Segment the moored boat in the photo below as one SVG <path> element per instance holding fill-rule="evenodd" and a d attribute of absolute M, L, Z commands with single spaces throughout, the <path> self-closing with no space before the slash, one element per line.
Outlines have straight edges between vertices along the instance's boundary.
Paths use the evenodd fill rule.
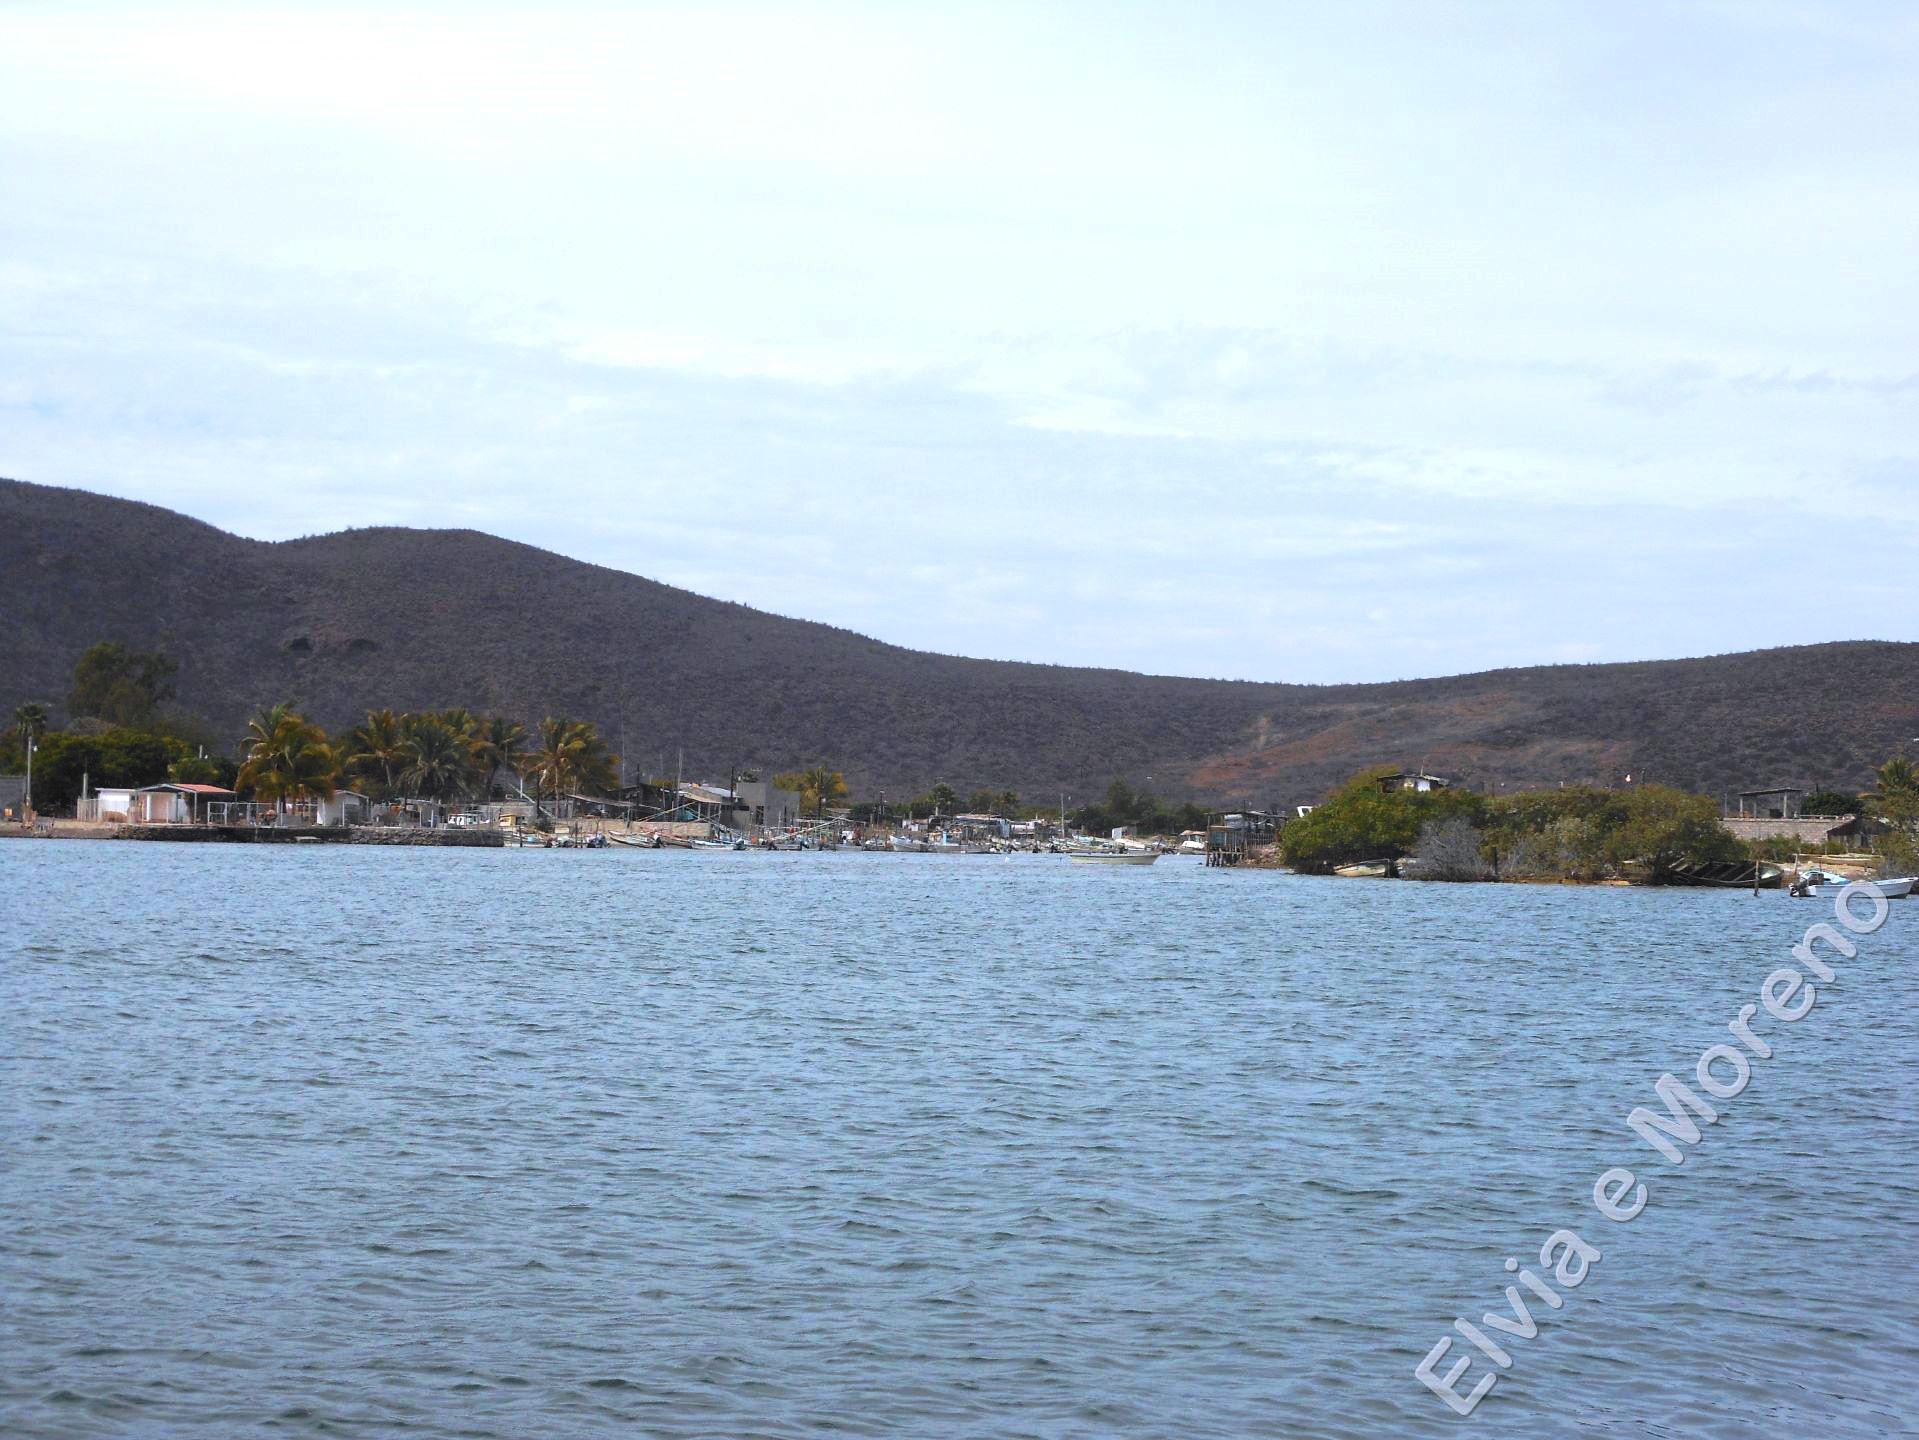
<path fill-rule="evenodd" d="M 1856 883 L 1871 884 L 1886 899 L 1906 898 L 1911 895 L 1919 878 L 1912 876 L 1876 879 L 1846 875 L 1817 867 L 1801 870 L 1791 886 L 1790 893 L 1796 897 L 1835 898 L 1849 885 Z"/>
<path fill-rule="evenodd" d="M 1159 857 L 1158 852 L 1154 850 L 1124 849 L 1100 849 L 1091 848 L 1067 852 L 1067 857 L 1073 864 L 1105 864 L 1152 865 Z"/>

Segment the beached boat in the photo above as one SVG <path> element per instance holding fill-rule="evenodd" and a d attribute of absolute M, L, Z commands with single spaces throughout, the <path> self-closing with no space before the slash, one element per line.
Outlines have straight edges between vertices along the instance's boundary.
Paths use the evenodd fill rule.
<path fill-rule="evenodd" d="M 1728 888 L 1745 890 L 1779 888 L 1783 882 L 1786 867 L 1775 862 L 1722 860 L 1718 861 L 1684 861 L 1658 867 L 1634 867 L 1627 876 L 1641 883 Z"/>
<path fill-rule="evenodd" d="M 1376 860 L 1349 864 L 1334 867 L 1332 874 L 1347 878 L 1388 878 L 1392 876 L 1394 867 L 1393 862 L 1386 860 Z"/>

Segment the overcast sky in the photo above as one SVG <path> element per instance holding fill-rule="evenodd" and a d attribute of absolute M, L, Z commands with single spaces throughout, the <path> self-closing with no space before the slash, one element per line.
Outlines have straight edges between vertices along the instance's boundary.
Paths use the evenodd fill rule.
<path fill-rule="evenodd" d="M 686 6 L 674 10 L 0 5 L 0 474 L 149 500 L 261 539 L 373 524 L 476 527 L 711 594 L 943 652 L 1258 679 L 1371 680 L 1555 661 L 1673 656 L 1840 638 L 1919 639 L 1919 10 L 1904 3 L 1419 4 Z"/>

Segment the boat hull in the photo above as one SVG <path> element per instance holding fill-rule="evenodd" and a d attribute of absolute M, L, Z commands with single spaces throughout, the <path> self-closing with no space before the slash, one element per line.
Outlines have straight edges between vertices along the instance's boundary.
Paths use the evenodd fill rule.
<path fill-rule="evenodd" d="M 1916 884 L 1919 884 L 1919 877 L 1902 877 L 1894 879 L 1874 880 L 1856 882 L 1823 882 L 1811 887 L 1810 894 L 1817 898 L 1834 898 L 1841 894 L 1848 883 L 1864 883 L 1874 885 L 1885 899 L 1905 898 L 1910 896 Z"/>

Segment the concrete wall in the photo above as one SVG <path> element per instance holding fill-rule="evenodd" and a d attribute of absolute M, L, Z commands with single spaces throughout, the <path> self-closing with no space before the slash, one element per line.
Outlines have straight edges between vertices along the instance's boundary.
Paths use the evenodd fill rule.
<path fill-rule="evenodd" d="M 769 781 L 740 782 L 736 792 L 750 815 L 763 809 L 763 819 L 757 822 L 770 827 L 780 827 L 797 822 L 800 818 L 801 798 L 798 793 L 774 787 Z"/>
<path fill-rule="evenodd" d="M 1852 823 L 1851 816 L 1839 821 L 1831 818 L 1791 819 L 1744 817 L 1725 817 L 1721 822 L 1734 837 L 1743 841 L 1788 837 L 1808 843 L 1820 843 L 1847 829 Z"/>

